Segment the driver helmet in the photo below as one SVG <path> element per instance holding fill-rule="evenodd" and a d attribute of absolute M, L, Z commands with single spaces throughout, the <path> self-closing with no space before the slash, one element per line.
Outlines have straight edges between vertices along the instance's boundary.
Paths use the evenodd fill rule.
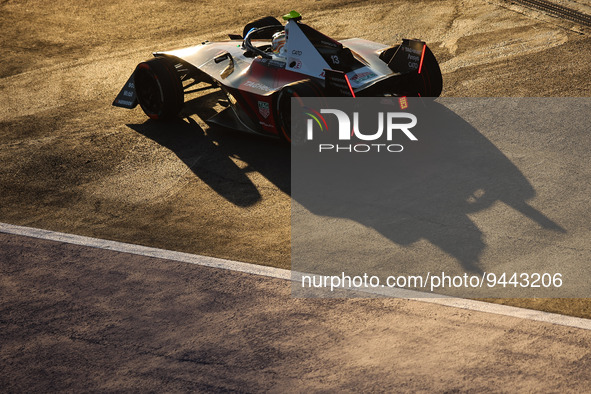
<path fill-rule="evenodd" d="M 285 51 L 286 51 L 285 47 L 286 39 L 285 31 L 281 31 L 274 34 L 272 40 L 272 44 L 271 48 L 273 53 L 278 56 L 285 56 Z"/>

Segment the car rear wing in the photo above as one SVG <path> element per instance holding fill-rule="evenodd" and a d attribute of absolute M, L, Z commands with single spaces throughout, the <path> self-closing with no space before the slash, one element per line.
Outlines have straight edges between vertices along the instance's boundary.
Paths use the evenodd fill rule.
<path fill-rule="evenodd" d="M 324 69 L 325 83 L 325 93 L 327 97 L 355 97 L 355 94 L 349 80 L 347 76 L 344 72 L 336 70 L 328 69 Z"/>
<path fill-rule="evenodd" d="M 421 73 L 426 50 L 426 46 L 425 42 L 419 40 L 403 39 L 402 43 L 398 48 L 392 57 L 387 63 L 389 68 L 394 72 L 404 74 L 415 72 Z"/>
<path fill-rule="evenodd" d="M 414 77 L 422 71 L 423 61 L 425 56 L 426 46 L 425 42 L 419 40 L 407 39 L 403 39 L 402 43 L 397 47 L 390 48 L 384 52 L 385 58 L 381 57 L 395 74 L 376 80 L 373 84 L 363 87 L 361 95 L 375 94 L 376 88 L 386 85 L 396 85 L 398 89 L 414 94 L 412 86 L 416 84 Z M 324 69 L 325 83 L 325 92 L 328 97 L 355 97 L 355 93 L 345 72 L 329 69 Z"/>
<path fill-rule="evenodd" d="M 376 78 L 364 85 L 353 90 L 346 74 L 335 70 L 325 70 L 325 92 L 328 97 L 350 97 L 361 96 L 376 97 L 384 95 L 419 97 L 437 97 L 441 94 L 442 86 L 441 73 L 437 62 L 433 54 L 423 41 L 410 39 L 404 39 L 400 45 L 391 47 L 383 51 L 380 55 L 380 59 L 386 63 L 393 73 Z"/>

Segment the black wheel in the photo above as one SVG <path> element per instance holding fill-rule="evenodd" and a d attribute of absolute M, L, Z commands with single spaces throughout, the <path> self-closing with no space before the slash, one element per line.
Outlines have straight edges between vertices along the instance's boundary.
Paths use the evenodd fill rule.
<path fill-rule="evenodd" d="M 425 52 L 421 72 L 419 75 L 419 92 L 421 97 L 439 97 L 441 94 L 443 85 L 442 76 L 439 65 L 434 55 L 427 45 Z"/>
<path fill-rule="evenodd" d="M 145 114 L 152 119 L 159 120 L 171 119 L 177 117 L 184 103 L 184 96 L 182 83 L 175 68 L 173 63 L 169 59 L 161 57 L 157 57 L 141 63 L 136 68 L 134 74 L 134 81 L 138 101 Z"/>
<path fill-rule="evenodd" d="M 246 37 L 247 33 L 253 28 L 259 28 L 269 26 L 282 26 L 282 24 L 275 18 L 271 16 L 267 16 L 254 21 L 249 23 L 244 27 L 243 32 L 243 37 Z M 267 32 L 260 32 L 262 33 L 255 38 L 264 39 L 271 39 L 275 31 L 271 31 Z"/>
<path fill-rule="evenodd" d="M 317 83 L 309 79 L 294 82 L 283 87 L 278 93 L 275 106 L 276 116 L 276 125 L 281 137 L 289 143 L 296 145 L 303 143 L 305 138 L 305 125 L 301 125 L 297 127 L 297 132 L 292 135 L 291 104 L 291 98 L 297 98 L 296 102 L 303 108 L 302 97 L 322 97 L 324 94 L 322 87 Z"/>

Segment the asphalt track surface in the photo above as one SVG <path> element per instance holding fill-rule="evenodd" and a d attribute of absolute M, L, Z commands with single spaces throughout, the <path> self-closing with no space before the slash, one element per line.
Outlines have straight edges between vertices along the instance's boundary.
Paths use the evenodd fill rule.
<path fill-rule="evenodd" d="M 589 384 L 591 331 L 534 321 L 398 299 L 363 300 L 290 299 L 289 281 L 88 247 L 0 233 L 3 279 L 3 315 L 0 385 L 4 392 L 61 391 L 222 391 L 226 392 L 379 391 L 440 391 L 444 392 L 483 391 L 498 388 L 509 391 L 585 392 Z"/>
<path fill-rule="evenodd" d="M 481 390 L 489 386 L 509 390 L 583 390 L 589 386 L 589 335 L 586 331 L 399 300 L 292 300 L 286 282 L 142 258 L 2 235 L 2 387 L 16 391 L 105 389 L 220 390 L 250 391 L 291 389 L 410 390 Z M 280 15 L 292 7 L 289 2 L 205 3 L 198 5 L 182 1 L 89 2 L 8 0 L 0 4 L 3 58 L 0 68 L 0 162 L 0 221 L 4 222 L 267 265 L 289 268 L 290 206 L 289 149 L 275 142 L 208 127 L 202 119 L 213 112 L 206 106 L 195 108 L 195 114 L 172 125 L 147 121 L 141 111 L 127 111 L 109 106 L 136 64 L 156 50 L 177 48 L 241 31 L 244 23 L 264 15 Z M 307 22 L 335 38 L 357 36 L 393 45 L 403 36 L 420 37 L 429 42 L 444 70 L 445 96 L 590 96 L 591 43 L 584 28 L 499 2 L 455 1 L 393 2 L 308 2 L 299 7 Z M 550 210 L 556 223 L 570 223 L 588 215 L 588 156 L 569 157 L 568 172 L 581 182 L 564 184 L 559 206 L 579 208 Z M 561 312 L 575 303 L 574 314 L 590 315 L 587 302 L 580 300 L 559 304 Z M 576 231 L 584 248 L 579 258 L 588 256 L 588 233 Z M 202 98 L 215 105 L 215 95 Z"/>

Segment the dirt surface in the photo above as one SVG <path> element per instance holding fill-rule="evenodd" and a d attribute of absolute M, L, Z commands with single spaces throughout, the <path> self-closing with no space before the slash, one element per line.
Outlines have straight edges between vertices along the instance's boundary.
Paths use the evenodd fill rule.
<path fill-rule="evenodd" d="M 591 383 L 590 331 L 403 300 L 315 300 L 290 298 L 289 282 L 245 274 L 5 234 L 0 234 L 0 268 L 3 280 L 0 329 L 1 388 L 3 392 L 92 391 L 174 391 L 287 392 L 318 391 L 369 392 L 431 391 L 446 392 L 499 390 L 538 392 L 585 392 Z"/>
<path fill-rule="evenodd" d="M 226 33 L 241 31 L 244 22 L 264 14 L 279 15 L 290 6 L 285 2 L 261 2 L 239 3 L 229 10 L 212 2 L 197 7 L 181 1 L 121 2 L 94 2 L 83 6 L 66 1 L 28 2 L 5 1 L 2 5 L 3 47 L 6 53 L 0 69 L 0 91 L 5 99 L 0 110 L 0 160 L 0 221 L 283 267 L 289 267 L 289 149 L 281 144 L 207 126 L 198 115 L 169 125 L 148 121 L 139 109 L 130 112 L 109 105 L 137 63 L 150 55 L 151 51 L 185 46 L 207 39 L 222 39 Z M 411 5 L 406 2 L 327 2 L 303 2 L 299 8 L 308 23 L 337 38 L 354 36 L 395 44 L 402 37 L 421 37 L 430 43 L 445 72 L 444 95 L 459 96 L 584 96 L 589 93 L 591 43 L 585 35 L 519 14 L 493 3 L 469 2 L 421 2 Z M 204 107 L 202 117 L 212 112 Z"/>
<path fill-rule="evenodd" d="M 213 113 L 206 107 L 217 99 L 211 95 L 199 114 L 170 125 L 148 121 L 138 108 L 132 112 L 110 106 L 111 102 L 138 62 L 148 57 L 151 51 L 178 48 L 208 40 L 223 39 L 227 33 L 240 32 L 244 23 L 263 15 L 280 15 L 291 6 L 286 2 L 237 2 L 230 10 L 213 1 L 195 6 L 183 1 L 118 2 L 110 1 L 80 4 L 67 1 L 7 1 L 0 4 L 4 59 L 0 66 L 0 92 L 4 98 L 0 111 L 0 221 L 288 268 L 290 263 L 289 149 L 278 143 L 207 126 L 202 119 Z M 298 8 L 309 24 L 336 38 L 360 37 L 392 45 L 404 37 L 420 37 L 428 42 L 439 60 L 444 74 L 444 96 L 588 96 L 591 88 L 591 41 L 570 24 L 501 2 L 455 1 L 394 2 L 330 1 L 306 1 Z"/>
<path fill-rule="evenodd" d="M 567 384 L 588 386 L 588 335 L 578 331 L 400 301 L 299 301 L 289 299 L 287 285 L 193 267 L 162 265 L 127 256 L 95 256 L 78 251 L 89 264 L 71 264 L 59 247 L 43 258 L 44 249 L 2 236 L 2 316 L 2 386 L 25 391 L 46 388 L 80 390 L 98 387 L 107 390 L 143 387 L 150 389 L 268 390 L 294 387 L 375 389 L 382 386 L 344 385 L 356 376 L 383 378 L 387 389 L 426 390 L 482 389 L 505 379 L 520 382 L 516 389 L 563 390 Z M 290 149 L 275 142 L 207 126 L 202 119 L 212 112 L 205 106 L 198 114 L 168 125 L 147 121 L 141 110 L 127 111 L 110 105 L 137 63 L 149 57 L 152 51 L 179 48 L 241 32 L 245 23 L 264 15 L 280 16 L 293 7 L 288 1 L 211 2 L 163 1 L 7 1 L 0 2 L 0 45 L 4 50 L 0 70 L 0 221 L 22 225 L 288 268 L 290 263 Z M 498 1 L 327 1 L 300 1 L 298 8 L 307 23 L 336 38 L 360 37 L 392 45 L 405 36 L 426 39 L 442 66 L 445 96 L 588 96 L 591 91 L 591 41 L 586 30 L 544 15 Z M 589 300 L 500 300 L 509 303 L 590 317 Z M 314 327 L 307 352 L 302 352 L 296 336 Z M 474 345 L 452 345 L 465 337 L 474 338 Z M 398 326 L 398 311 L 408 318 L 405 326 Z M 269 311 L 248 316 L 253 307 Z M 215 290 L 222 281 L 233 290 Z M 295 364 L 302 366 L 301 374 L 289 369 Z M 173 364 L 181 373 L 168 375 Z M 116 353 L 120 358 L 115 368 L 111 362 Z M 244 378 L 229 379 L 242 370 Z M 109 383 L 116 367 L 117 380 Z M 99 348 L 96 358 L 87 356 Z"/>

